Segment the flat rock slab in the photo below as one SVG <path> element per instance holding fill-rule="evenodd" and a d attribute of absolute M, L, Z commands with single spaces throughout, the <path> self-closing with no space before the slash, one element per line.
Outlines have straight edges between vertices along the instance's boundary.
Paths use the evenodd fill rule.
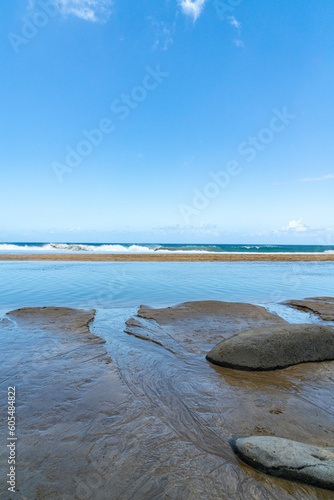
<path fill-rule="evenodd" d="M 334 328 L 313 324 L 287 324 L 242 332 L 217 344 L 206 356 L 207 360 L 215 364 L 226 367 L 243 370 L 273 370 L 301 363 L 330 360 L 334 360 Z"/>
<path fill-rule="evenodd" d="M 334 303 L 334 298 L 332 297 L 309 297 L 311 298 L 307 298 L 304 300 L 321 301 L 326 302 L 330 302 Z"/>
<path fill-rule="evenodd" d="M 97 498 L 102 500 L 120 498 L 121 494 L 112 494 L 109 487 L 102 492 L 98 487 L 106 484 L 110 477 L 109 465 L 116 461 L 112 439 L 116 440 L 115 435 L 123 437 L 123 431 L 115 424 L 127 410 L 129 392 L 122 381 L 107 351 L 104 339 L 100 338 L 94 326 L 90 333 L 89 325 L 96 311 L 54 307 L 41 308 L 35 307 L 11 311 L 0 324 L 1 349 L 0 354 L 0 390 L 4 395 L 8 386 L 16 386 L 16 415 L 19 424 L 17 429 L 19 474 L 17 478 L 17 491 L 11 495 L 3 479 L 0 500 L 15 500 L 34 499 L 63 500 Z M 5 445 L 0 448 L 0 471 L 8 472 L 8 449 Z M 132 414 L 125 417 L 131 421 Z"/>
<path fill-rule="evenodd" d="M 80 333 L 83 334 L 90 334 L 89 325 L 94 319 L 96 311 L 93 309 L 89 310 L 85 310 L 62 307 L 27 307 L 10 311 L 7 316 L 21 323 L 24 323 L 26 327 L 31 327 L 45 329 Z"/>
<path fill-rule="evenodd" d="M 334 298 L 328 297 L 318 297 L 302 300 L 290 300 L 283 302 L 285 304 L 298 309 L 303 310 L 307 312 L 311 312 L 319 316 L 322 320 L 327 321 L 334 321 Z"/>
<path fill-rule="evenodd" d="M 263 307 L 245 303 L 213 301 L 195 301 L 182 303 L 176 306 L 157 309 L 142 305 L 138 312 L 138 317 L 160 325 L 174 340 L 190 351 L 205 354 L 220 341 L 237 333 L 249 329 L 288 324 L 285 320 L 275 314 L 270 313 Z M 133 324 L 127 322 L 127 333 L 133 333 Z M 141 330 L 145 330 L 144 335 L 148 334 L 147 323 Z M 138 324 L 135 332 L 139 333 Z"/>
<path fill-rule="evenodd" d="M 252 436 L 248 437 L 235 437 L 230 440 L 231 447 L 238 457 L 250 466 L 267 474 L 286 479 L 308 484 L 325 489 L 334 490 L 334 448 L 323 448 L 309 445 L 286 439 L 268 436 Z"/>

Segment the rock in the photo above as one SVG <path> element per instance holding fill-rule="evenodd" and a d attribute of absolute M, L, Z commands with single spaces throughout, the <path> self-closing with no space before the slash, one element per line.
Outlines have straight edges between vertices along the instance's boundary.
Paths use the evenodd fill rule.
<path fill-rule="evenodd" d="M 39 330 L 53 331 L 66 336 L 66 334 L 76 335 L 80 335 L 82 341 L 98 343 L 105 343 L 105 340 L 93 334 L 90 330 L 90 324 L 94 319 L 96 311 L 94 309 L 86 310 L 63 307 L 28 307 L 11 311 L 7 313 L 7 317 L 15 320 L 19 324 L 34 331 L 35 333 Z"/>
<path fill-rule="evenodd" d="M 307 312 L 312 312 L 318 316 L 325 321 L 334 321 L 334 298 L 328 297 L 317 297 L 319 298 L 314 298 L 302 300 L 289 300 L 284 302 L 284 304 L 288 305 Z"/>
<path fill-rule="evenodd" d="M 17 491 L 11 495 L 4 487 L 0 494 L 0 500 L 19 499 L 53 499 L 96 498 L 100 500 L 125 497 L 124 485 L 119 493 L 111 494 L 108 482 L 110 475 L 120 474 L 120 467 L 124 467 L 126 473 L 138 466 L 138 453 L 132 452 L 135 457 L 132 463 L 126 456 L 126 465 L 119 464 L 123 458 L 116 456 L 115 449 L 132 447 L 125 442 L 120 421 L 124 421 L 130 405 L 130 391 L 122 380 L 116 367 L 113 363 L 105 346 L 87 330 L 86 323 L 94 318 L 94 311 L 54 307 L 42 308 L 33 307 L 12 311 L 7 318 L 12 328 L 11 332 L 0 323 L 1 350 L 0 355 L 0 378 L 6 386 L 16 385 L 19 447 L 19 478 Z M 7 461 L 7 452 L 4 445 L 0 451 L 1 471 Z M 94 487 L 79 489 L 78 484 L 87 486 L 88 482 Z M 129 411 L 128 421 L 136 420 Z M 81 482 L 82 473 L 86 479 Z M 112 444 L 108 438 L 112 434 Z M 97 333 L 101 330 L 93 328 Z"/>
<path fill-rule="evenodd" d="M 312 297 L 304 299 L 307 300 L 318 301 L 329 302 L 334 302 L 334 298 L 332 297 Z"/>
<path fill-rule="evenodd" d="M 206 356 L 207 360 L 217 365 L 243 370 L 273 370 L 301 363 L 330 360 L 334 360 L 334 328 L 313 324 L 297 324 L 293 325 L 287 324 L 246 331 L 224 340 L 217 344 Z"/>
<path fill-rule="evenodd" d="M 195 352 L 204 355 L 221 340 L 248 329 L 260 328 L 288 323 L 276 314 L 269 313 L 265 308 L 247 303 L 212 301 L 195 301 L 182 303 L 173 307 L 157 309 L 142 305 L 138 313 L 138 317 L 151 322 L 151 326 L 156 324 L 168 331 L 168 335 L 190 352 Z M 134 327 L 130 328 L 128 323 L 127 333 L 134 333 Z M 147 329 L 147 322 L 142 329 Z"/>
<path fill-rule="evenodd" d="M 62 307 L 29 307 L 15 310 L 8 312 L 7 316 L 24 323 L 27 326 L 38 327 L 44 329 L 52 330 L 71 331 L 84 334 L 89 333 L 89 323 L 94 320 L 96 310 L 93 309 L 89 310 L 85 310 Z"/>
<path fill-rule="evenodd" d="M 249 437 L 233 437 L 230 441 L 231 447 L 238 457 L 246 463 L 256 469 L 267 474 L 290 480 L 304 483 L 330 490 L 334 490 L 334 448 L 323 448 L 309 445 L 286 439 L 268 436 L 251 436 Z"/>

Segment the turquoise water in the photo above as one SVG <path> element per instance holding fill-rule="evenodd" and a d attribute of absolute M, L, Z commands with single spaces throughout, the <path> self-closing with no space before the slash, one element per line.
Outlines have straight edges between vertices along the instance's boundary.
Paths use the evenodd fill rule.
<path fill-rule="evenodd" d="M 202 263 L 198 262 L 148 263 L 128 262 L 124 263 L 38 262 L 26 262 L 0 262 L 0 311 L 7 311 L 15 308 L 33 306 L 49 306 L 92 307 L 101 309 L 137 307 L 141 304 L 156 306 L 174 305 L 181 302 L 195 300 L 215 300 L 249 302 L 262 304 L 275 303 L 287 299 L 296 299 L 314 296 L 334 296 L 334 263 L 300 262 L 293 263 L 281 262 L 216 262 Z"/>
<path fill-rule="evenodd" d="M 0 243 L 0 254 L 18 253 L 92 253 L 96 252 L 101 253 L 203 253 L 334 253 L 334 245 L 284 245 L 242 244 L 237 245 L 225 244 L 217 244 L 213 245 L 205 244 L 160 244 L 134 243 L 130 244 L 118 243 L 17 243 L 6 243 Z"/>

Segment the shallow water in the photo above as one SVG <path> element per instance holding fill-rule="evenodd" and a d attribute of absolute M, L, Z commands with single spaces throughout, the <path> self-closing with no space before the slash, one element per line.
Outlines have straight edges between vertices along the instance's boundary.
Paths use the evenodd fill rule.
<path fill-rule="evenodd" d="M 95 400 L 96 410 L 69 427 L 72 435 L 61 440 L 57 465 L 53 464 L 55 476 L 63 466 L 60 457 L 69 442 L 70 450 L 79 450 L 78 465 L 66 479 L 70 482 L 74 478 L 83 490 L 69 482 L 70 493 L 60 498 L 143 500 L 156 498 L 193 499 L 203 498 L 212 499 L 331 499 L 334 494 L 262 475 L 238 462 L 227 442 L 232 434 L 272 434 L 325 446 L 332 445 L 334 376 L 327 364 L 311 364 L 279 371 L 268 377 L 266 373 L 243 373 L 214 366 L 206 362 L 203 353 L 191 352 L 187 345 L 174 339 L 172 329 L 147 322 L 147 328 L 160 344 L 146 341 L 124 333 L 125 321 L 135 315 L 141 303 L 155 307 L 195 300 L 214 300 L 246 302 L 262 304 L 291 322 L 321 322 L 316 316 L 278 304 L 282 300 L 318 296 L 334 296 L 334 264 L 320 263 L 43 263 L 28 262 L 12 263 L 0 262 L 0 313 L 16 308 L 32 306 L 60 306 L 96 308 L 97 314 L 91 331 L 106 340 L 105 346 L 112 359 L 113 385 Z M 8 384 L 7 379 L 19 386 L 21 394 L 26 396 L 26 410 L 28 415 L 30 393 L 44 393 L 47 400 L 47 383 L 51 388 L 48 360 L 58 349 L 54 335 L 47 335 L 45 342 L 21 328 L 14 327 L 10 338 L 5 328 L 0 330 L 4 358 L 2 383 Z M 41 424 L 52 445 L 47 442 L 41 451 L 53 465 L 52 447 L 58 445 L 52 433 L 52 425 L 62 420 L 71 407 L 70 403 L 52 405 L 46 424 L 39 408 L 40 401 L 36 395 L 33 406 L 36 418 L 32 425 Z M 92 380 L 83 380 L 86 371 L 81 363 L 66 373 L 66 379 L 78 396 L 85 395 Z M 61 397 L 62 368 L 60 364 L 56 371 L 57 389 Z M 21 438 L 21 447 L 27 439 L 27 449 L 22 451 L 22 461 L 29 447 L 29 430 Z M 22 363 L 23 353 L 30 351 L 32 367 Z M 71 352 L 64 357 L 65 368 L 71 365 Z M 59 498 L 46 489 L 43 498 Z M 95 465 L 95 469 L 84 465 L 87 456 Z M 36 478 L 32 473 L 29 488 L 33 491 Z M 60 436 L 67 433 L 66 426 L 60 427 Z M 45 437 L 43 433 L 37 437 L 43 445 Z M 94 366 L 87 379 L 93 378 Z M 94 475 L 99 487 L 93 486 Z M 117 397 L 111 395 L 115 386 Z M 38 361 L 43 352 L 43 364 Z"/>
<path fill-rule="evenodd" d="M 334 263 L 314 262 L 306 263 L 268 262 L 237 262 L 201 263 L 197 262 L 149 263 L 129 262 L 125 263 L 25 262 L 0 262 L 0 310 L 7 311 L 14 308 L 32 306 L 59 306 L 84 307 L 102 309 L 114 307 L 138 307 L 141 303 L 155 306 L 174 305 L 184 301 L 207 300 L 237 301 L 263 304 L 320 295 L 334 296 Z"/>

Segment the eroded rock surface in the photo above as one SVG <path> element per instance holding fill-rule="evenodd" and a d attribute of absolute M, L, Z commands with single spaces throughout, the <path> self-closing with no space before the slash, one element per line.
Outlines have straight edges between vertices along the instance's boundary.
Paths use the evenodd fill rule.
<path fill-rule="evenodd" d="M 283 303 L 298 309 L 313 313 L 319 316 L 322 320 L 327 321 L 334 321 L 334 298 L 328 297 L 318 297 L 302 300 L 288 300 Z"/>
<path fill-rule="evenodd" d="M 334 328 L 313 324 L 299 324 L 291 325 L 287 324 L 242 332 L 217 344 L 206 356 L 209 361 L 218 365 L 243 370 L 273 370 L 301 363 L 334 360 Z"/>
<path fill-rule="evenodd" d="M 290 480 L 296 481 L 331 490 L 334 490 L 334 448 L 324 448 L 309 445 L 290 440 L 267 436 L 251 436 L 249 437 L 240 437 L 232 438 L 230 443 L 237 456 L 249 465 L 262 472 L 275 476 Z"/>
<path fill-rule="evenodd" d="M 15 384 L 17 388 L 17 407 L 19 420 L 19 491 L 10 499 L 69 500 L 156 500 L 160 499 L 181 500 L 287 500 L 333 500 L 333 492 L 268 476 L 250 468 L 237 459 L 228 442 L 232 434 L 279 436 L 329 448 L 334 440 L 332 399 L 334 391 L 333 362 L 299 365 L 275 372 L 239 372 L 207 363 L 203 354 L 217 343 L 223 333 L 226 338 L 242 330 L 286 323 L 276 316 L 270 315 L 262 308 L 246 305 L 240 322 L 237 310 L 228 304 L 217 303 L 218 314 L 201 314 L 196 303 L 183 309 L 181 317 L 173 319 L 173 307 L 162 321 L 136 316 L 127 326 L 129 335 L 124 334 L 124 321 L 134 313 L 121 310 L 99 311 L 88 333 L 68 329 L 61 320 L 40 322 L 30 321 L 26 313 L 22 318 L 7 316 L 8 321 L 0 322 L 0 388 L 5 395 L 8 385 Z M 7 466 L 7 451 L 0 447 L 0 469 L 5 471 Z M 4 488 L 0 493 L 0 499 L 9 500 Z M 191 331 L 195 340 L 191 342 Z"/>
<path fill-rule="evenodd" d="M 96 311 L 93 309 L 89 310 L 85 310 L 61 307 L 29 307 L 14 310 L 7 313 L 8 317 L 18 320 L 20 323 L 37 329 L 65 331 L 75 333 L 90 334 L 89 325 L 94 319 Z"/>
<path fill-rule="evenodd" d="M 213 301 L 195 301 L 180 304 L 176 306 L 159 309 L 155 309 L 142 305 L 137 313 L 138 317 L 149 321 L 152 326 L 152 319 L 166 331 L 172 339 L 181 344 L 189 351 L 201 353 L 205 353 L 221 340 L 244 330 L 261 327 L 287 324 L 287 322 L 277 315 L 269 313 L 265 308 L 245 303 Z M 126 330 L 138 333 L 141 326 L 141 332 L 145 331 L 144 335 L 148 335 L 148 324 L 142 323 L 138 322 Z"/>
<path fill-rule="evenodd" d="M 0 492 L 0 498 L 5 500 L 44 499 L 95 499 L 95 488 L 103 483 L 99 459 L 107 442 L 111 446 L 109 437 L 114 431 L 114 424 L 118 414 L 126 407 L 127 391 L 111 361 L 103 339 L 88 328 L 95 316 L 95 311 L 54 307 L 21 309 L 9 312 L 0 326 L 1 343 L 0 362 L 1 373 L 0 388 L 3 394 L 9 385 L 16 387 L 17 447 L 17 493 L 9 493 L 4 486 Z M 7 450 L 4 446 L 0 451 L 0 470 L 7 471 Z"/>
<path fill-rule="evenodd" d="M 233 461 L 227 447 L 232 451 L 228 443 L 231 435 L 258 435 L 278 437 L 328 447 L 334 442 L 332 399 L 334 391 L 334 362 L 309 363 L 290 366 L 284 370 L 243 372 L 205 363 L 202 349 L 223 336 L 230 339 L 237 331 L 275 325 L 290 326 L 287 322 L 263 309 L 247 304 L 211 302 L 185 303 L 175 307 L 156 309 L 142 306 L 137 316 L 127 322 L 126 332 L 134 337 L 135 350 L 130 359 L 124 358 L 124 371 L 148 398 L 153 408 L 180 433 L 181 437 L 190 441 L 199 449 L 206 452 L 198 462 L 203 467 L 209 456 L 216 456 L 228 462 L 235 475 L 235 491 L 231 489 L 230 475 L 225 478 L 218 496 L 209 489 L 205 491 L 211 498 L 242 499 L 281 499 L 291 498 L 306 499 L 334 499 L 334 493 L 264 475 Z M 137 355 L 139 351 L 146 354 L 144 359 Z M 133 369 L 128 373 L 129 365 Z M 243 485 L 243 492 L 238 488 Z"/>

